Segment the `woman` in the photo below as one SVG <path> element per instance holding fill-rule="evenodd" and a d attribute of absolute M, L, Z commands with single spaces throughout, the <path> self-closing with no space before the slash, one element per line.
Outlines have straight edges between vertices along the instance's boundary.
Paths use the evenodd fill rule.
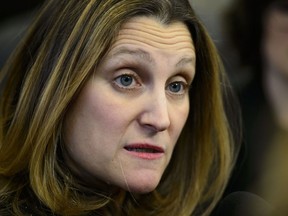
<path fill-rule="evenodd" d="M 288 171 L 287 166 L 288 120 L 288 51 L 288 2 L 285 0 L 265 0 L 260 2 L 254 1 L 238 0 L 229 8 L 225 17 L 225 26 L 228 30 L 231 48 L 238 52 L 239 60 L 237 67 L 241 70 L 238 75 L 240 79 L 246 71 L 249 78 L 238 92 L 242 110 L 245 136 L 245 143 L 241 151 L 237 166 L 229 184 L 227 192 L 243 190 L 257 194 L 267 201 L 276 210 L 270 215 L 287 215 L 287 189 Z"/>
<path fill-rule="evenodd" d="M 230 174 L 234 159 L 233 141 L 222 98 L 226 94 L 221 87 L 228 87 L 215 48 L 204 28 L 198 20 L 187 1 L 171 0 L 104 0 L 67 0 L 57 1 L 51 0 L 46 2 L 22 43 L 15 51 L 1 72 L 5 85 L 1 98 L 1 142 L 0 157 L 1 205 L 3 214 L 64 215 L 208 215 L 222 194 Z"/>

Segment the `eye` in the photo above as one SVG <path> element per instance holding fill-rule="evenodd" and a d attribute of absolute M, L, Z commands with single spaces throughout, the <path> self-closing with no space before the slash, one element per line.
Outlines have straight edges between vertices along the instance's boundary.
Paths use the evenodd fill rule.
<path fill-rule="evenodd" d="M 126 89 L 126 88 L 128 89 L 132 89 L 137 87 L 141 85 L 140 84 L 137 80 L 135 76 L 131 74 L 122 74 L 120 75 L 114 79 L 114 82 L 118 87 Z"/>
<path fill-rule="evenodd" d="M 120 77 L 116 78 L 116 83 L 118 80 L 118 83 L 126 87 L 126 86 L 130 86 L 133 82 L 133 77 L 129 75 L 121 75 Z"/>
<path fill-rule="evenodd" d="M 169 84 L 169 86 L 168 87 L 170 91 L 175 93 L 180 92 L 184 88 L 182 83 L 178 82 L 176 82 Z"/>
<path fill-rule="evenodd" d="M 173 94 L 177 94 L 181 95 L 185 93 L 188 87 L 188 84 L 186 82 L 180 81 L 175 81 L 177 82 L 173 82 L 168 85 L 167 88 L 168 91 Z"/>

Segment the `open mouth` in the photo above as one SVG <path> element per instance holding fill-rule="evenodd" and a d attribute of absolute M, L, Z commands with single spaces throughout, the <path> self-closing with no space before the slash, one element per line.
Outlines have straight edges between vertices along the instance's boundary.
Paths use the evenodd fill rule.
<path fill-rule="evenodd" d="M 131 152 L 148 153 L 152 154 L 155 153 L 164 153 L 164 151 L 161 147 L 145 144 L 135 144 L 133 145 L 125 146 L 124 149 L 126 149 L 126 150 Z"/>

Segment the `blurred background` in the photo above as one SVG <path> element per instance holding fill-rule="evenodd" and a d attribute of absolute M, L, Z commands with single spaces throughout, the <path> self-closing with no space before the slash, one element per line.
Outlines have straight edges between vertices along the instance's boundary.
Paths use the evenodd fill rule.
<path fill-rule="evenodd" d="M 21 36 L 33 17 L 34 11 L 38 9 L 41 5 L 44 0 L 10 0 L 8 1 L 2 1 L 0 9 L 0 68 L 1 68 L 11 51 L 19 40 Z"/>
<path fill-rule="evenodd" d="M 235 191 L 247 191 L 258 195 L 266 200 L 275 210 L 274 215 L 288 215 L 288 99 L 288 0 L 224 0 L 218 1 L 202 0 L 190 0 L 192 5 L 205 24 L 216 45 L 240 103 L 243 122 L 243 140 L 239 157 L 233 174 L 224 196 Z"/>

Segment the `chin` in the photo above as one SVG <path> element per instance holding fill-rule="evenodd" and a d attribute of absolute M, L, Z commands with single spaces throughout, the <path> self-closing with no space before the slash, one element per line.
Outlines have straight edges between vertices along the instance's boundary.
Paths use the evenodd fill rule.
<path fill-rule="evenodd" d="M 155 191 L 156 185 L 155 187 L 149 186 L 132 186 L 134 187 L 125 188 L 126 190 L 132 193 L 139 194 L 146 194 L 152 192 L 154 189 Z"/>
<path fill-rule="evenodd" d="M 132 182 L 126 182 L 129 183 L 125 185 L 125 190 L 129 191 L 130 192 L 140 194 L 144 194 L 149 193 L 156 189 L 156 188 L 158 185 L 160 180 L 153 181 L 149 180 L 146 180 L 146 181 L 142 179 L 140 180 L 134 179 L 137 181 Z"/>

